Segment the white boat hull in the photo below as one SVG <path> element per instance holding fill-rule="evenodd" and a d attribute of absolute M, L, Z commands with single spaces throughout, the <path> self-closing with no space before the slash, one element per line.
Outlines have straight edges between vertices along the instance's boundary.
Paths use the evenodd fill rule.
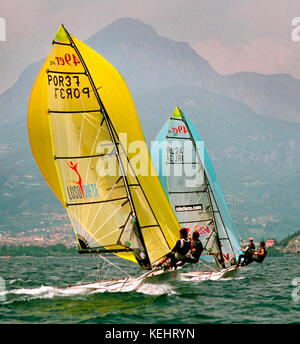
<path fill-rule="evenodd" d="M 128 292 L 133 291 L 137 289 L 144 283 L 159 283 L 171 278 L 177 278 L 177 271 L 151 270 L 140 276 L 136 278 L 130 277 L 117 280 L 110 280 L 85 284 L 71 286 L 67 288 L 68 291 L 76 293 L 77 292 L 94 292 Z"/>
<path fill-rule="evenodd" d="M 214 280 L 218 280 L 222 278 L 226 278 L 234 276 L 237 273 L 238 269 L 236 266 L 231 266 L 231 267 L 217 271 L 218 270 L 208 271 L 198 271 L 183 273 L 180 274 L 180 280 L 183 281 L 195 281 Z"/>
<path fill-rule="evenodd" d="M 110 280 L 85 284 L 77 285 L 66 288 L 69 292 L 79 293 L 84 292 L 128 292 L 136 290 L 144 283 L 160 283 L 172 279 L 177 279 L 181 281 L 193 281 L 216 280 L 233 276 L 238 270 L 235 266 L 233 266 L 226 269 L 219 271 L 204 271 L 184 272 L 183 273 L 181 269 L 177 270 L 168 271 L 158 270 L 152 270 L 136 278 L 130 277 L 117 280 Z"/>

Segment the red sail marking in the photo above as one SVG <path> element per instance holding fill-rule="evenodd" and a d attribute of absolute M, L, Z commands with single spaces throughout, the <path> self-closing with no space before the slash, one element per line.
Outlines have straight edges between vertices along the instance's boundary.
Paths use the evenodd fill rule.
<path fill-rule="evenodd" d="M 71 180 L 71 182 L 72 182 L 78 185 L 79 186 L 82 193 L 83 198 L 84 197 L 84 193 L 82 185 L 82 178 L 77 169 L 78 165 L 78 163 L 74 164 L 71 160 L 69 164 L 68 162 L 68 167 L 70 167 L 77 175 L 79 179 L 78 180 L 78 181 Z"/>

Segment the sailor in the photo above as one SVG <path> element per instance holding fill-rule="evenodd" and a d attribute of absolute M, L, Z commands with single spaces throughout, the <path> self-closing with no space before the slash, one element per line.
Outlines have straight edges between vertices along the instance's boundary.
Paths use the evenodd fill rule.
<path fill-rule="evenodd" d="M 249 264 L 253 262 L 252 257 L 255 250 L 255 245 L 251 236 L 249 239 L 248 237 L 248 244 L 246 247 L 242 247 L 242 251 L 245 253 L 239 256 L 238 263 L 237 265 L 239 266 L 242 258 L 244 259 L 241 265 L 244 266 Z"/>
<path fill-rule="evenodd" d="M 267 251 L 265 249 L 265 242 L 261 241 L 260 243 L 260 247 L 259 250 L 253 253 L 252 260 L 258 262 L 258 263 L 262 263 L 264 260 L 267 253 Z"/>
<path fill-rule="evenodd" d="M 172 250 L 166 256 L 162 258 L 157 266 L 157 267 L 161 267 L 163 265 L 164 270 L 174 267 L 176 270 L 177 266 L 182 266 L 185 262 L 186 256 L 189 252 L 190 250 L 191 244 L 190 240 L 188 236 L 188 230 L 185 228 L 181 228 L 179 232 L 180 234 L 180 238 L 176 243 Z"/>
<path fill-rule="evenodd" d="M 198 231 L 194 231 L 192 237 L 191 244 L 191 248 L 189 254 L 187 254 L 187 258 L 185 258 L 185 261 L 193 264 L 198 262 L 201 255 L 204 249 L 202 244 L 200 240 L 199 239 L 199 235 L 200 235 Z"/>

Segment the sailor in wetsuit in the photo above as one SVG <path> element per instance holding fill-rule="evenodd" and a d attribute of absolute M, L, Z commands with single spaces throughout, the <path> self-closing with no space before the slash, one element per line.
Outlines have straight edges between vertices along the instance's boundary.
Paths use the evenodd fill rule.
<path fill-rule="evenodd" d="M 242 248 L 242 249 L 244 252 L 244 254 L 240 255 L 238 261 L 238 265 L 237 263 L 238 267 L 240 264 L 240 262 L 242 266 L 248 265 L 249 264 L 253 262 L 252 257 L 255 250 L 255 245 L 251 236 L 248 240 L 249 242 L 246 248 Z M 243 258 L 244 259 L 242 263 L 241 263 L 241 259 Z"/>
<path fill-rule="evenodd" d="M 191 247 L 191 243 L 188 236 L 188 230 L 185 228 L 181 228 L 179 232 L 180 234 L 180 238 L 176 243 L 173 249 L 166 256 L 162 258 L 157 266 L 157 267 L 161 267 L 163 265 L 163 269 L 167 269 L 175 267 L 175 269 L 179 266 L 183 265 L 185 263 L 186 255 L 188 254 Z"/>
<path fill-rule="evenodd" d="M 265 242 L 261 241 L 263 242 L 260 242 L 260 246 L 259 250 L 253 253 L 252 257 L 252 261 L 257 261 L 255 262 L 261 263 L 263 262 L 267 253 L 267 251 L 265 249 Z"/>
<path fill-rule="evenodd" d="M 199 239 L 199 233 L 198 231 L 194 231 L 192 237 L 191 244 L 191 248 L 189 254 L 186 255 L 185 261 L 193 264 L 198 262 L 201 255 L 204 249 L 202 244 L 200 240 Z"/>

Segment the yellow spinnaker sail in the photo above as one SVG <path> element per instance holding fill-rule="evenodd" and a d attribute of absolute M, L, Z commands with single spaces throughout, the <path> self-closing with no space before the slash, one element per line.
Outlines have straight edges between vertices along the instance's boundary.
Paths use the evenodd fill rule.
<path fill-rule="evenodd" d="M 116 69 L 101 56 L 85 44 L 72 36 L 61 25 L 53 41 L 53 47 L 38 76 L 32 90 L 28 111 L 28 132 L 32 151 L 38 166 L 53 192 L 66 208 L 74 229 L 80 251 L 91 252 L 96 249 L 114 253 L 125 259 L 137 262 L 144 267 L 149 267 L 169 251 L 178 238 L 179 225 L 154 171 L 148 150 L 146 156 L 148 163 L 142 174 L 133 161 L 137 153 L 126 149 L 132 144 L 145 142 L 136 110 L 127 85 Z"/>

